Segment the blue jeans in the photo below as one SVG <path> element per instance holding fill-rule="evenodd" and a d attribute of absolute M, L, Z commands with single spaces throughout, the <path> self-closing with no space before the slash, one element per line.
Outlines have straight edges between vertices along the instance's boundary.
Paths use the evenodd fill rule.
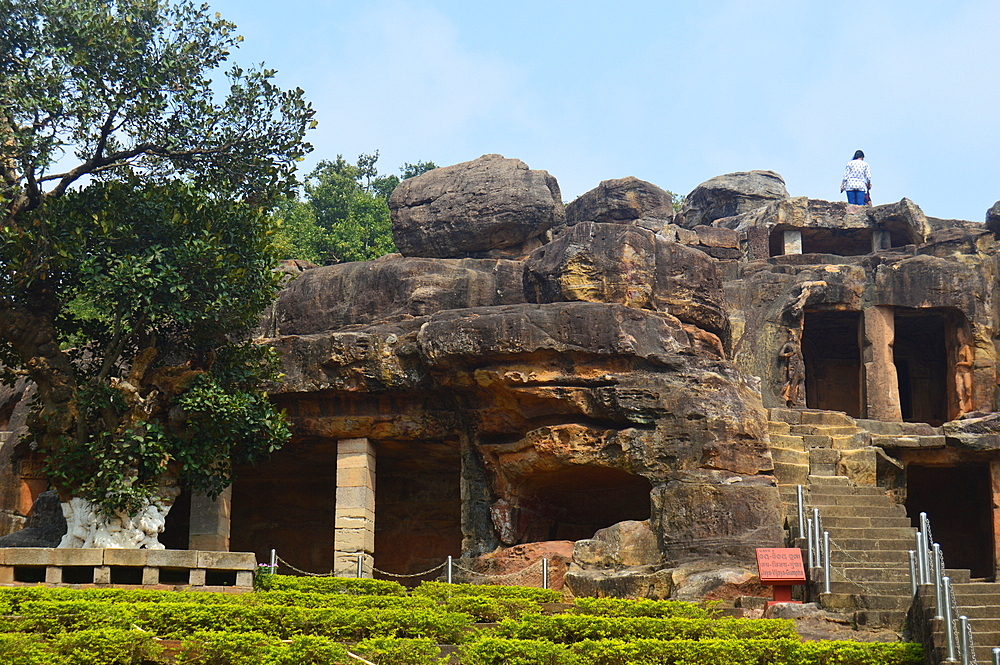
<path fill-rule="evenodd" d="M 865 191 L 863 190 L 847 190 L 847 195 L 848 203 L 858 205 L 864 205 Z"/>

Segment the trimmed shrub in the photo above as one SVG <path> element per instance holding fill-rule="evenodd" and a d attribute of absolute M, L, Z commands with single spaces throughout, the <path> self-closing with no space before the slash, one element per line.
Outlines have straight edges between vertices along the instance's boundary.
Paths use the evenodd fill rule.
<path fill-rule="evenodd" d="M 38 665 L 42 663 L 52 663 L 55 659 L 51 649 L 47 642 L 41 636 L 20 634 L 0 634 L 0 663 L 7 665 Z"/>
<path fill-rule="evenodd" d="M 448 662 L 449 658 L 440 656 L 440 650 L 438 646 L 433 640 L 425 639 L 372 638 L 359 643 L 350 650 L 378 665 L 442 665 Z"/>
<path fill-rule="evenodd" d="M 481 596 L 454 596 L 443 601 L 442 606 L 445 610 L 455 612 L 463 612 L 470 615 L 478 622 L 497 622 L 503 619 L 516 619 L 529 612 L 538 612 L 538 605 L 534 601 L 518 599 L 493 598 Z"/>
<path fill-rule="evenodd" d="M 259 633 L 236 633 L 209 631 L 195 633 L 183 642 L 177 660 L 188 665 L 275 665 L 282 646 L 276 637 Z"/>
<path fill-rule="evenodd" d="M 133 630 L 96 629 L 58 635 L 52 640 L 50 647 L 54 657 L 50 662 L 60 665 L 139 665 L 155 659 L 164 650 L 154 640 L 151 634 Z"/>
<path fill-rule="evenodd" d="M 357 578 L 323 577 L 301 577 L 281 575 L 269 575 L 267 579 L 261 583 L 261 591 L 296 591 L 320 593 L 366 595 L 394 595 L 401 596 L 406 595 L 406 588 L 397 582 L 384 580 Z"/>
<path fill-rule="evenodd" d="M 561 598 L 561 593 L 556 590 L 527 587 L 492 585 L 460 584 L 448 584 L 444 582 L 426 581 L 411 591 L 412 595 L 432 598 L 443 601 L 456 596 L 482 596 L 503 599 L 516 599 L 532 601 L 536 603 L 545 602 L 558 602 Z"/>
<path fill-rule="evenodd" d="M 670 618 L 711 618 L 710 612 L 698 604 L 683 601 L 642 599 L 632 600 L 613 598 L 600 598 L 580 597 L 573 601 L 577 613 L 611 617 L 647 617 Z"/>
<path fill-rule="evenodd" d="M 847 641 L 819 641 L 800 644 L 800 659 L 797 664 L 806 665 L 921 665 L 923 661 L 923 649 L 921 645 L 913 643 L 866 643 Z"/>
<path fill-rule="evenodd" d="M 348 657 L 346 648 L 342 645 L 324 637 L 300 635 L 292 638 L 290 645 L 278 651 L 275 661 L 275 665 L 336 665 L 358 662 Z"/>
<path fill-rule="evenodd" d="M 584 641 L 569 646 L 581 665 L 797 665 L 799 641 L 790 639 L 768 640 L 642 640 L 616 640 Z"/>
<path fill-rule="evenodd" d="M 701 619 L 634 617 L 604 617 L 588 615 L 563 615 L 547 616 L 528 614 L 517 620 L 504 620 L 497 629 L 497 636 L 519 639 L 544 639 L 560 643 L 571 643 L 586 640 L 621 639 L 654 639 L 661 640 L 684 639 L 690 640 L 709 639 L 798 639 L 793 622 L 788 620 L 768 619 Z"/>
<path fill-rule="evenodd" d="M 460 662 L 464 665 L 578 665 L 579 659 L 563 645 L 540 640 L 525 640 L 490 638 L 484 638 L 462 646 L 460 653 Z"/>

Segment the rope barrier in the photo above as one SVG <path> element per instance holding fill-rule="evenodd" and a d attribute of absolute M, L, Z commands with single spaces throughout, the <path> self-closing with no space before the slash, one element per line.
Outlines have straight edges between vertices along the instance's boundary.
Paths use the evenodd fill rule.
<path fill-rule="evenodd" d="M 424 576 L 437 571 L 445 567 L 446 562 L 442 562 L 442 563 L 426 571 L 412 574 L 400 574 L 383 571 L 374 567 L 373 565 L 372 569 L 373 573 L 377 573 L 396 578 L 412 578 Z"/>

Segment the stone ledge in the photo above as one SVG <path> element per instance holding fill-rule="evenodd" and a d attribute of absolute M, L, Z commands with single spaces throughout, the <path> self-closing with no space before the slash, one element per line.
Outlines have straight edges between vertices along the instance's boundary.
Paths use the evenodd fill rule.
<path fill-rule="evenodd" d="M 252 589 L 254 571 L 258 567 L 254 553 L 180 550 L 75 549 L 71 548 L 0 548 L 0 585 L 43 583 L 47 585 L 62 586 L 122 585 L 148 588 L 168 586 L 190 588 L 213 586 L 238 589 Z"/>

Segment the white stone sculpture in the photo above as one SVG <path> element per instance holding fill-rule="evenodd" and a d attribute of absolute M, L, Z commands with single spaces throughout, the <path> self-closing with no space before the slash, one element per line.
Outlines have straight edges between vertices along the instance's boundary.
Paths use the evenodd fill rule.
<path fill-rule="evenodd" d="M 64 548 L 166 549 L 158 541 L 158 536 L 164 529 L 165 519 L 170 509 L 170 504 L 160 501 L 150 501 L 144 509 L 134 516 L 129 516 L 118 513 L 111 517 L 105 517 L 91 502 L 74 496 L 69 502 L 60 503 L 67 522 L 67 532 L 57 547 Z"/>

